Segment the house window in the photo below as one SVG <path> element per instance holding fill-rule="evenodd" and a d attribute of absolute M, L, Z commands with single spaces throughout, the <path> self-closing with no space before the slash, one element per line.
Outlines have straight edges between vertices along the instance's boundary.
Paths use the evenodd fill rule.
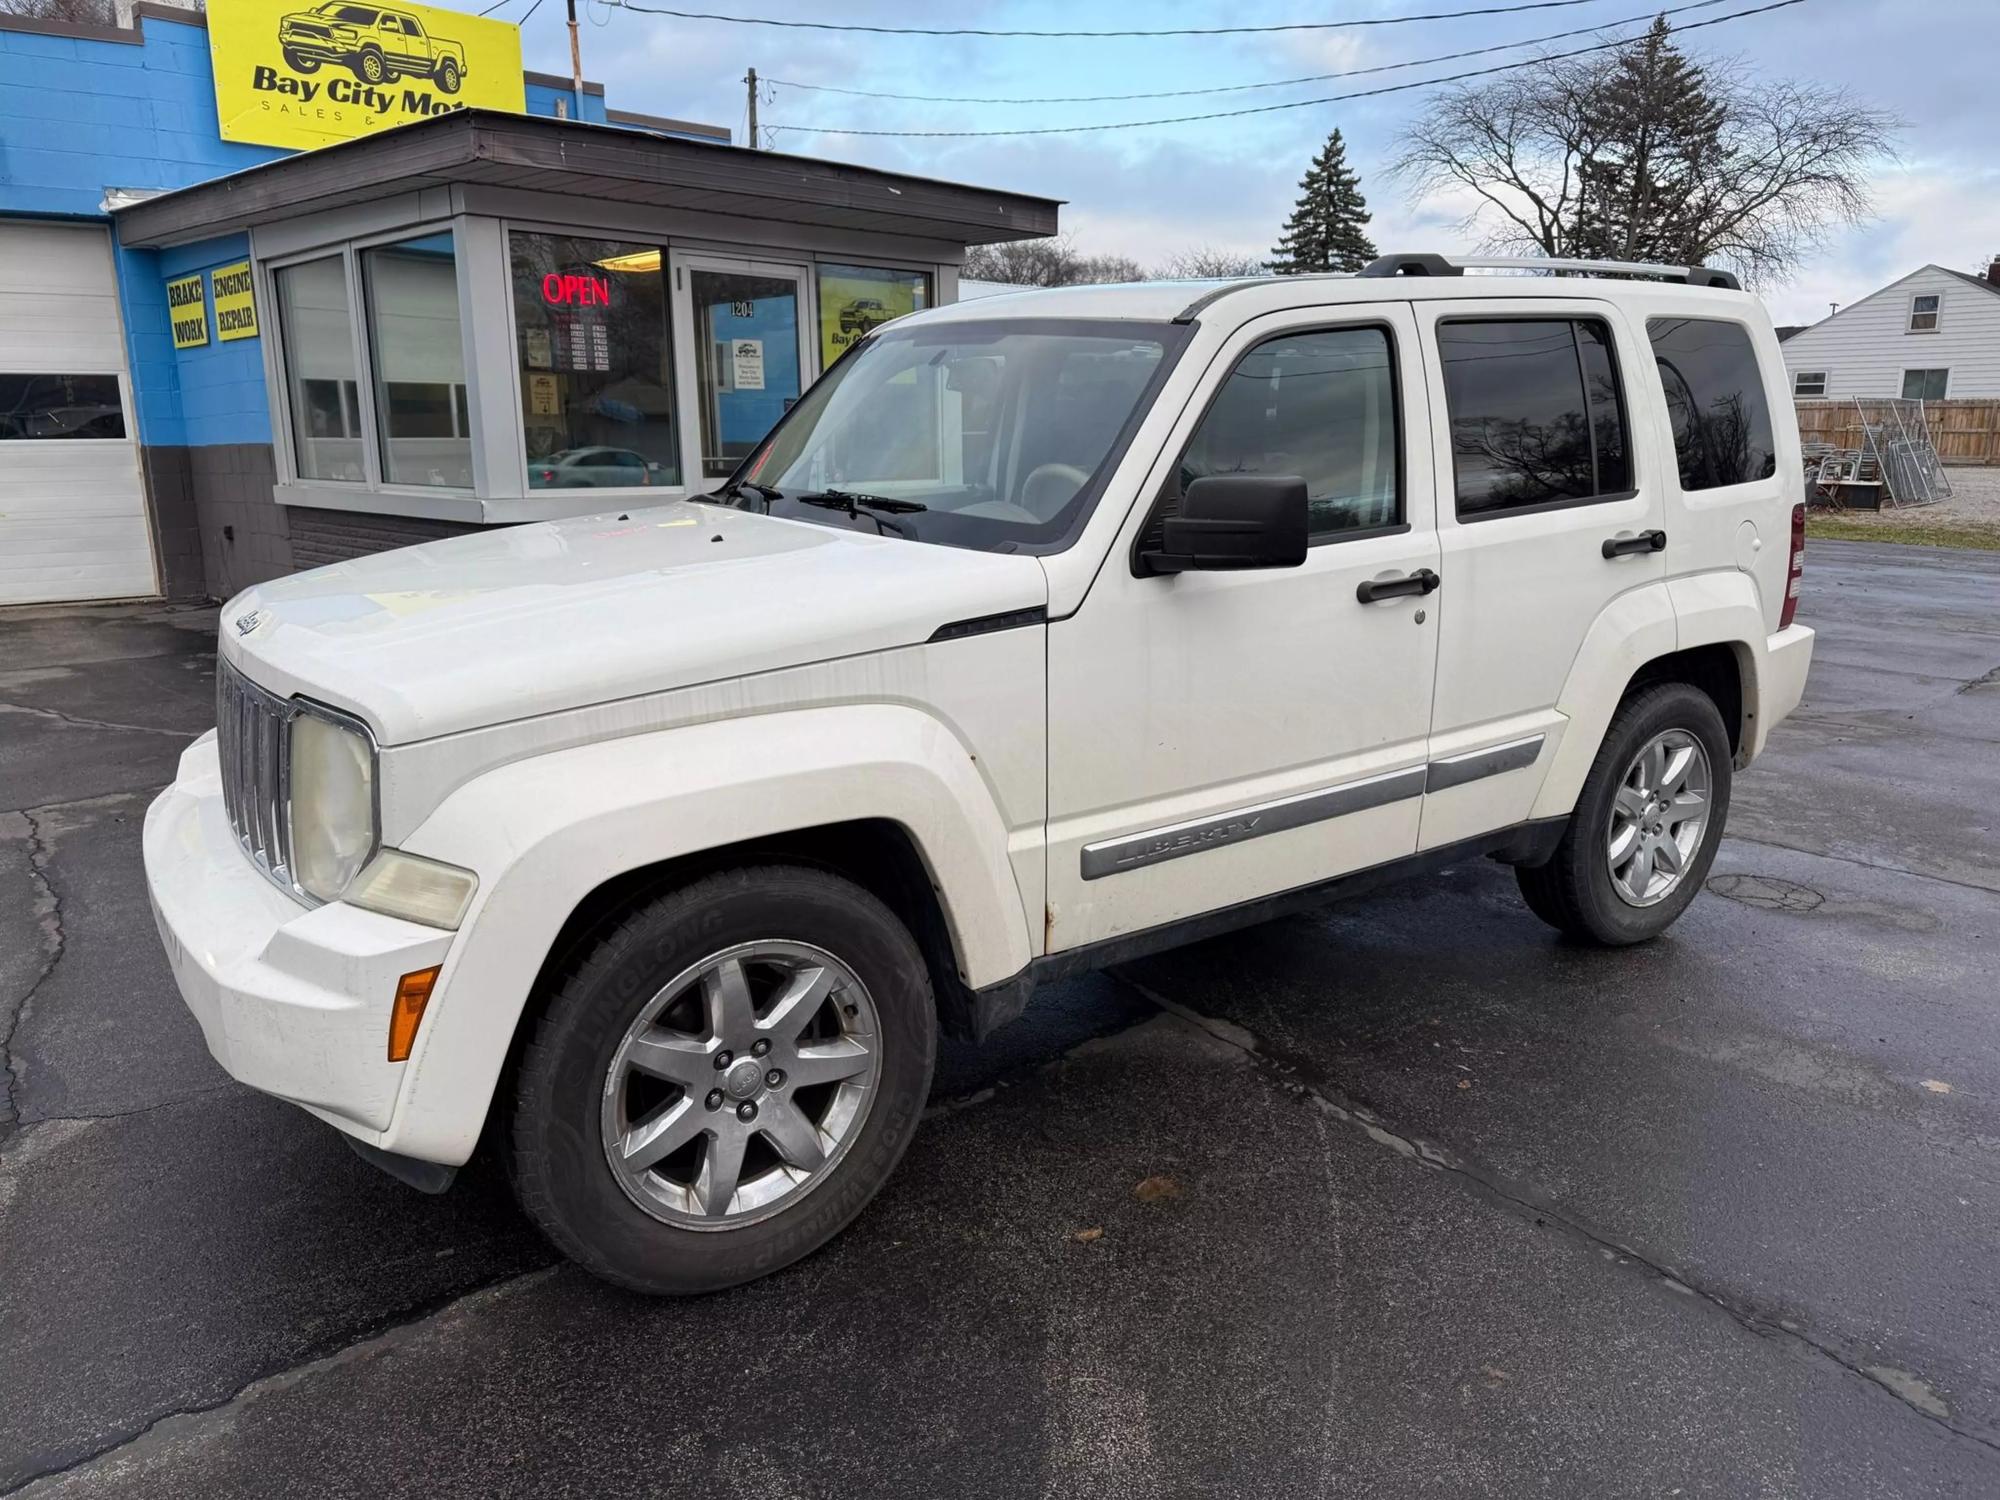
<path fill-rule="evenodd" d="M 1437 331 L 1452 432 L 1457 514 L 1463 520 L 1535 507 L 1619 496 L 1631 492 L 1623 395 L 1606 324 L 1594 319 L 1543 318 L 1443 322 Z"/>
<path fill-rule="evenodd" d="M 681 483 L 664 253 L 655 245 L 516 231 L 509 239 L 529 487 L 533 488 L 675 486 Z"/>
<path fill-rule="evenodd" d="M 1910 369 L 1903 372 L 1902 398 L 1932 401 L 1944 399 L 1948 382 L 1949 370 L 1945 368 L 1931 369 Z"/>
<path fill-rule="evenodd" d="M 1794 398 L 1817 398 L 1826 396 L 1827 380 L 1827 371 L 1799 371 L 1794 374 Z"/>
<path fill-rule="evenodd" d="M 1907 331 L 1911 333 L 1929 333 L 1938 331 L 1941 317 L 1941 294 L 1916 294 L 1911 300 Z"/>
<path fill-rule="evenodd" d="M 389 484 L 472 488 L 471 445 L 467 422 L 466 383 L 453 236 L 447 232 L 364 250 L 361 261 L 367 293 L 372 372 L 383 481 Z"/>

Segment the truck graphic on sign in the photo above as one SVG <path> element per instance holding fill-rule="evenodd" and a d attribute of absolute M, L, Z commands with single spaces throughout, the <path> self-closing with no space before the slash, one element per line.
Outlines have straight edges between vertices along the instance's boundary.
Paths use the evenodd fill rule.
<path fill-rule="evenodd" d="M 299 75 L 311 75 L 327 62 L 347 67 L 363 83 L 376 84 L 407 75 L 433 80 L 445 94 L 457 93 L 465 74 L 465 54 L 460 43 L 429 35 L 416 15 L 400 10 L 332 0 L 313 9 L 286 15 L 279 22 L 278 36 L 286 64 Z"/>

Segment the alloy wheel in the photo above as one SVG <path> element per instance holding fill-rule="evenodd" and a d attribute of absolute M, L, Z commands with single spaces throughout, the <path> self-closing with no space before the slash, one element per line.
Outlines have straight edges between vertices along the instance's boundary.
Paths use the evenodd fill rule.
<path fill-rule="evenodd" d="M 1647 908 L 1665 899 L 1678 888 L 1701 847 L 1710 814 L 1713 779 L 1708 753 L 1699 739 L 1683 729 L 1668 729 L 1652 737 L 1631 761 L 1614 795 L 1606 836 L 1606 855 L 1614 891 L 1628 905 Z"/>
<path fill-rule="evenodd" d="M 832 955 L 810 944 L 771 940 L 736 945 L 699 960 L 660 988 L 642 1008 L 612 1057 L 604 1082 L 600 1129 L 606 1159 L 625 1194 L 648 1215 L 672 1225 L 700 1229 L 735 1229 L 785 1209 L 828 1177 L 859 1134 L 877 1089 L 881 1032 L 875 1003 L 853 971 Z"/>

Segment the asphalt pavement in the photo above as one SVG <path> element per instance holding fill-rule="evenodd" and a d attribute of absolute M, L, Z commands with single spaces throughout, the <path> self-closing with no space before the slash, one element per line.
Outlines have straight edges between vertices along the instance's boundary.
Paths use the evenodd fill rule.
<path fill-rule="evenodd" d="M 1028 1017 L 981 1049 L 945 1047 L 931 1116 L 889 1188 L 835 1245 L 765 1282 L 701 1301 L 648 1303 L 558 1263 L 487 1168 L 426 1199 L 373 1172 L 307 1115 L 233 1085 L 209 1059 L 160 956 L 140 878 L 140 820 L 183 745 L 211 721 L 213 610 L 131 606 L 0 612 L 0 1495 L 1166 1496 L 1170 1495 L 1995 1496 L 2000 1486 L 2000 554 L 1815 542 L 1803 613 L 1821 632 L 1806 703 L 1744 777 L 1709 890 L 1662 941 L 1609 955 L 1566 946 L 1525 912 L 1504 869 L 1485 863 L 1043 991 Z"/>

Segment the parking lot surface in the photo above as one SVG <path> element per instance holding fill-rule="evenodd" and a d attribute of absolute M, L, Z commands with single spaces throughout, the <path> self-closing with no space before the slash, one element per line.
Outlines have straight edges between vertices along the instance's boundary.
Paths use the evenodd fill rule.
<path fill-rule="evenodd" d="M 0 625 L 0 1495 L 469 1495 L 2000 1495 L 2000 554 L 1815 542 L 1802 616 L 1822 631 L 1806 702 L 1738 790 L 1709 890 L 1663 940 L 1614 954 L 1568 947 L 1526 913 L 1504 868 L 1484 863 L 1051 989 L 983 1051 L 945 1047 L 931 1116 L 889 1188 L 831 1248 L 760 1284 L 695 1302 L 644 1302 L 557 1263 L 488 1168 L 427 1199 L 372 1171 L 307 1115 L 236 1086 L 215 1067 L 173 989 L 148 914 L 137 845 L 145 804 L 211 717 L 213 611 L 159 606 L 12 612 Z"/>

